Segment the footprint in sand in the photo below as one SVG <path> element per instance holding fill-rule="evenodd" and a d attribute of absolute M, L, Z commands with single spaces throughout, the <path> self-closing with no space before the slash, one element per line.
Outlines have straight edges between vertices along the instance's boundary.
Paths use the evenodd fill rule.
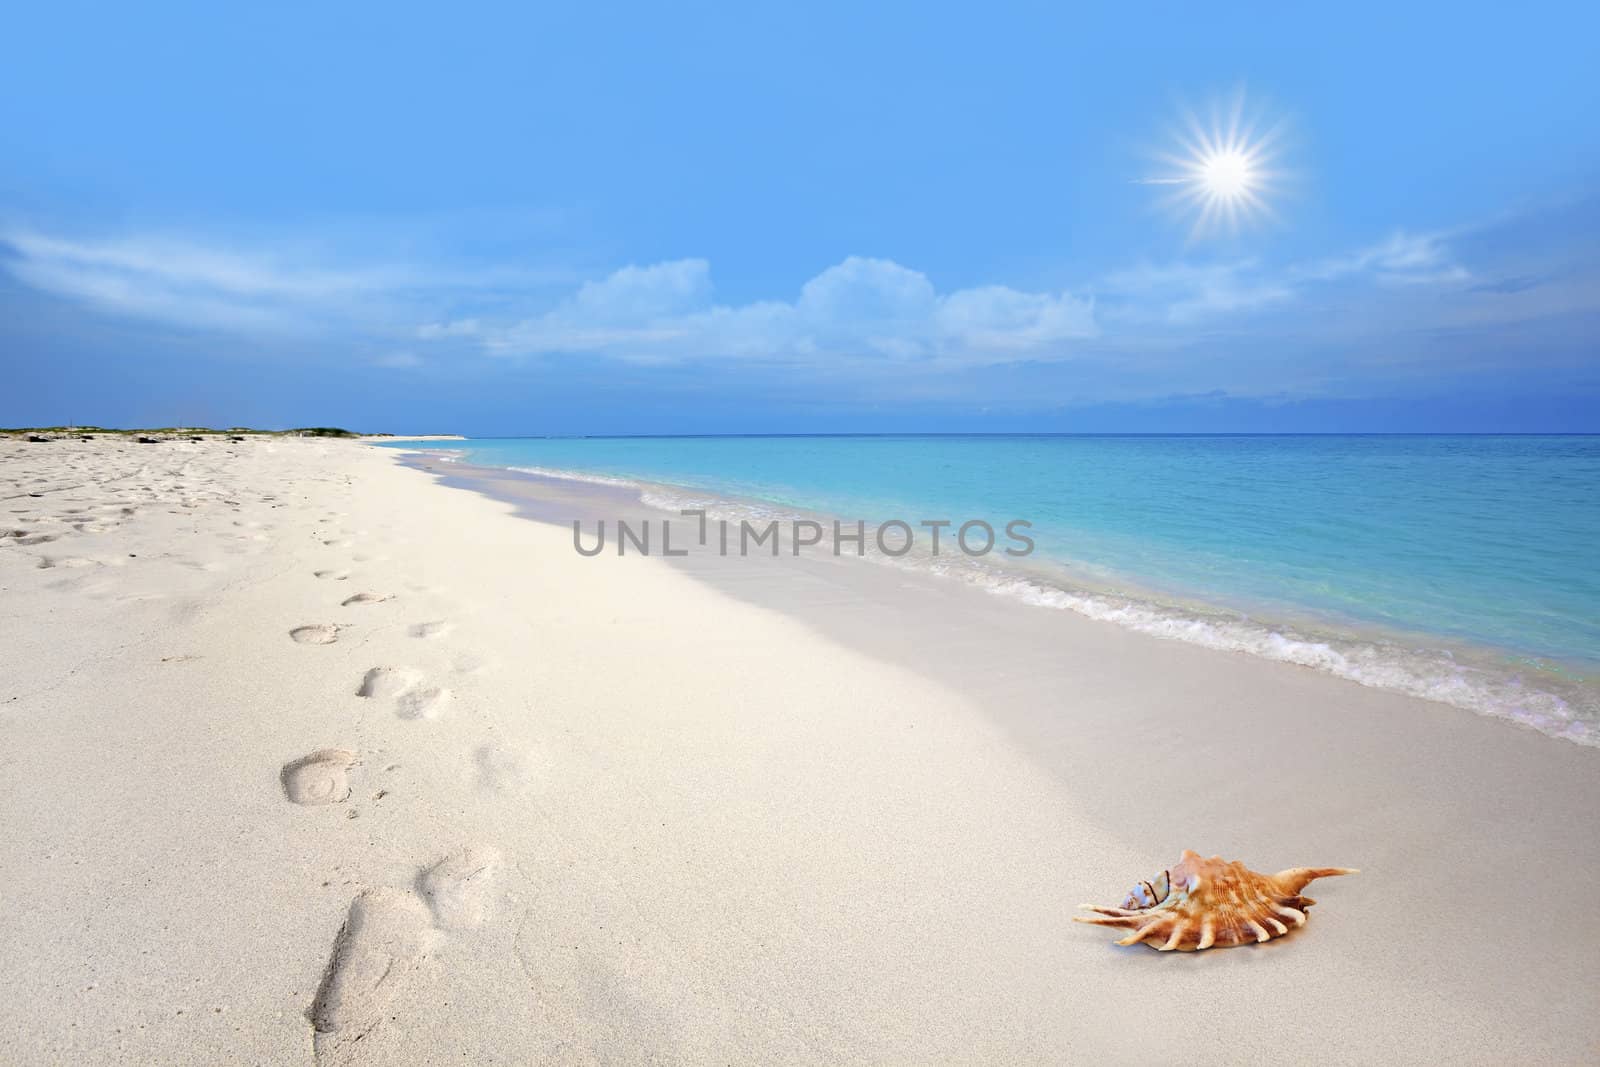
<path fill-rule="evenodd" d="M 392 594 L 382 593 L 363 592 L 354 595 L 342 601 L 341 606 L 345 607 L 381 603 L 392 599 Z"/>
<path fill-rule="evenodd" d="M 453 628 L 453 624 L 445 621 L 431 621 L 412 625 L 408 631 L 411 637 L 422 639 L 433 639 L 447 635 Z"/>
<path fill-rule="evenodd" d="M 358 696 L 377 698 L 395 698 L 419 684 L 421 680 L 420 674 L 407 668 L 389 667 L 373 667 L 367 671 L 357 692 Z"/>
<path fill-rule="evenodd" d="M 493 743 L 487 743 L 476 749 L 474 753 L 477 781 L 480 788 L 502 791 L 526 780 L 528 773 L 527 760 L 515 751 Z"/>
<path fill-rule="evenodd" d="M 505 792 L 530 788 L 549 778 L 555 766 L 551 753 L 540 746 L 514 747 L 499 742 L 490 742 L 479 746 L 473 751 L 470 772 L 473 782 L 478 789 L 496 792 Z"/>
<path fill-rule="evenodd" d="M 428 952 L 432 938 L 428 910 L 413 894 L 390 888 L 371 888 L 357 895 L 337 936 L 319 988 L 307 1015 L 314 1031 L 314 1052 L 318 1062 L 343 1062 L 353 1046 L 385 1019 L 389 1002 L 400 987 L 411 978 Z"/>
<path fill-rule="evenodd" d="M 52 557 L 46 556 L 40 558 L 36 568 L 41 569 L 63 568 L 70 569 L 91 567 L 103 565 L 101 561 L 84 557 Z"/>
<path fill-rule="evenodd" d="M 314 806 L 341 803 L 350 797 L 351 789 L 348 779 L 348 771 L 359 762 L 356 753 L 343 749 L 323 749 L 291 762 L 283 767 L 280 777 L 286 796 L 296 804 Z"/>
<path fill-rule="evenodd" d="M 469 845 L 456 851 L 419 873 L 417 887 L 440 928 L 458 930 L 482 926 L 488 911 L 493 883 L 502 864 L 502 857 L 496 848 L 480 845 Z"/>
<path fill-rule="evenodd" d="M 321 579 L 340 581 L 347 580 L 351 574 L 346 570 L 319 570 L 314 572 L 314 577 Z"/>
<path fill-rule="evenodd" d="M 289 636 L 297 643 L 303 644 L 324 645 L 331 644 L 337 641 L 339 630 L 338 625 L 324 624 L 310 624 L 297 627 L 289 631 Z"/>
<path fill-rule="evenodd" d="M 452 695 L 450 690 L 443 687 L 432 686 L 416 688 L 400 695 L 396 701 L 396 711 L 399 718 L 408 719 L 433 720 L 439 718 L 449 705 Z"/>
<path fill-rule="evenodd" d="M 448 688 L 422 685 L 422 674 L 408 668 L 390 667 L 374 667 L 367 672 L 357 692 L 359 696 L 393 700 L 397 715 L 402 718 L 431 720 L 440 717 L 450 702 L 452 695 Z"/>

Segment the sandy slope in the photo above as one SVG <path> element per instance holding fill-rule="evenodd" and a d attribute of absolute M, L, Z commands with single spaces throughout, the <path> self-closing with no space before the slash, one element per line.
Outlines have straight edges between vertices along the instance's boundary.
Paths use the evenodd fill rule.
<path fill-rule="evenodd" d="M 1600 872 L 1580 832 L 1517 818 L 1476 829 L 1588 880 L 1522 900 L 1463 856 L 1461 885 L 1407 885 L 1366 875 L 1315 886 L 1320 903 L 1304 932 L 1267 946 L 1177 958 L 1108 947 L 1106 932 L 1068 923 L 1073 904 L 1109 896 L 1175 858 L 1128 838 L 1109 803 L 1134 755 L 1096 735 L 1099 776 L 1068 785 L 952 684 L 840 646 L 807 624 L 723 593 L 656 560 L 577 559 L 565 531 L 515 518 L 502 503 L 438 486 L 388 453 L 349 442 L 271 441 L 135 444 L 0 442 L 0 588 L 7 633 L 0 651 L 0 956 L 12 978 L 0 1015 L 16 1062 L 1054 1062 L 1184 1058 L 1187 1062 L 1420 1060 L 1445 1048 L 1463 1060 L 1584 1059 L 1600 1039 L 1593 1017 L 1595 918 L 1568 914 Z M 1500 945 L 1497 919 L 1515 908 L 1567 924 L 1575 953 L 1552 960 L 1503 944 L 1504 971 L 1466 987 L 1425 977 L 1468 938 Z M 1552 768 L 1570 812 L 1594 811 L 1595 761 L 1538 747 L 1516 764 L 1519 775 Z M 1375 781 L 1346 766 L 1323 769 L 1325 784 L 1404 807 L 1403 770 L 1381 766 Z M 1168 795 L 1128 795 L 1143 828 L 1152 808 L 1228 789 L 1227 775 L 1201 764 Z M 1131 690 L 1183 651 L 1115 636 Z M 1367 866 L 1362 856 L 1303 854 L 1307 834 L 1286 825 L 1278 854 L 1244 860 Z M 1549 1016 L 1505 1013 L 1496 986 L 1543 989 Z M 1362 917 L 1414 912 L 1409 943 L 1373 939 Z M 1334 705 L 1349 686 L 1304 674 L 1306 700 Z M 1206 661 L 1225 692 L 1226 657 Z"/>

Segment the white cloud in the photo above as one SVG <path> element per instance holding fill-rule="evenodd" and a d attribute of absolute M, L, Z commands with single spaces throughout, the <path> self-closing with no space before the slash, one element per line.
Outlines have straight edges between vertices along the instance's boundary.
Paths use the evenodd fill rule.
<path fill-rule="evenodd" d="M 471 296 L 513 288 L 519 292 L 550 282 L 554 274 L 502 269 L 459 272 L 399 260 L 360 266 L 329 265 L 331 259 L 310 243 L 280 242 L 272 246 L 208 243 L 155 235 L 69 239 L 20 228 L 0 229 L 0 267 L 30 287 L 103 310 L 181 326 L 242 332 L 301 334 L 327 332 L 332 326 L 393 325 L 401 315 L 415 315 L 417 303 L 442 304 L 465 293 Z"/>
<path fill-rule="evenodd" d="M 1027 293 L 1000 286 L 986 286 L 953 292 L 943 299 L 936 313 L 936 319 L 941 333 L 975 350 L 1020 351 L 1073 339 L 1093 336 L 1097 333 L 1093 300 L 1075 298 L 1067 294 Z"/>
<path fill-rule="evenodd" d="M 1108 275 L 1104 282 L 1110 303 L 1105 315 L 1112 321 L 1162 322 L 1180 326 L 1256 313 L 1309 296 L 1318 286 L 1457 286 L 1473 276 L 1456 262 L 1439 234 L 1417 235 L 1401 233 L 1350 254 L 1271 270 L 1252 259 L 1193 264 L 1144 265 Z"/>
<path fill-rule="evenodd" d="M 690 311 L 709 301 L 711 292 L 709 263 L 702 259 L 686 259 L 645 267 L 629 266 L 617 271 L 602 281 L 584 283 L 571 303 L 574 316 L 582 318 L 604 318 L 614 323 L 643 322 Z"/>
<path fill-rule="evenodd" d="M 586 283 L 569 299 L 543 314 L 497 329 L 466 321 L 432 324 L 419 331 L 423 339 L 477 335 L 489 351 L 502 354 L 592 352 L 635 361 L 672 361 L 697 358 L 864 359 L 988 362 L 1019 358 L 1062 358 L 1070 354 L 1070 342 L 1097 335 L 1093 303 L 1064 293 L 1027 293 L 995 285 L 938 294 L 927 276 L 889 260 L 852 256 L 805 282 L 794 302 L 760 301 L 734 306 L 714 304 L 708 263 L 695 259 L 623 268 L 603 280 Z"/>
<path fill-rule="evenodd" d="M 1177 324 L 1189 324 L 1204 318 L 1253 311 L 1294 298 L 1295 289 L 1278 278 L 1267 276 L 1253 260 L 1224 263 L 1144 266 L 1107 277 L 1108 290 L 1120 299 L 1119 316 L 1127 318 L 1158 318 Z"/>
<path fill-rule="evenodd" d="M 1472 276 L 1454 260 L 1439 234 L 1411 234 L 1397 232 L 1386 240 L 1346 256 L 1324 260 L 1298 269 L 1297 276 L 1314 281 L 1331 281 L 1357 276 L 1365 276 L 1384 284 L 1447 284 L 1467 281 Z"/>
<path fill-rule="evenodd" d="M 51 267 L 63 276 L 135 278 L 173 288 L 202 288 L 223 293 L 301 297 L 372 290 L 394 282 L 377 272 L 341 272 L 307 269 L 304 264 L 290 267 L 261 258 L 169 240 L 153 239 L 90 241 L 71 241 L 28 232 L 11 232 L 2 238 L 21 257 L 23 266 Z"/>
<path fill-rule="evenodd" d="M 1359 308 L 1368 320 L 1390 306 L 1398 317 L 1415 309 L 1414 289 L 1436 285 L 1445 300 L 1430 303 L 1433 317 L 1532 316 L 1561 292 L 1549 283 L 1524 296 L 1516 287 L 1479 286 L 1475 297 L 1462 282 L 1483 282 L 1458 263 L 1442 234 L 1397 234 L 1346 255 L 1272 268 L 1254 260 L 1142 265 L 1107 275 L 1083 292 L 1025 290 L 994 284 L 940 292 L 926 274 L 887 259 L 852 256 L 819 272 L 788 298 L 718 303 L 708 261 L 694 258 L 627 267 L 585 282 L 564 271 L 535 273 L 502 263 L 461 271 L 409 265 L 403 254 L 391 262 L 352 266 L 305 243 L 250 247 L 149 236 L 68 239 L 32 231 L 0 229 L 0 267 L 28 285 L 100 310 L 248 336 L 276 333 L 345 341 L 369 365 L 404 368 L 441 349 L 505 355 L 588 355 L 633 362 L 748 361 L 869 366 L 911 363 L 950 367 L 1080 358 L 1094 339 L 1100 352 L 1171 351 L 1218 324 L 1235 329 L 1295 306 Z M 1349 316 L 1334 315 L 1321 332 L 1338 331 Z"/>
<path fill-rule="evenodd" d="M 932 313 L 938 300 L 933 286 L 926 276 L 889 260 L 852 256 L 818 274 L 802 286 L 796 308 L 807 321 L 819 327 L 835 324 L 911 324 L 925 321 Z"/>
<path fill-rule="evenodd" d="M 7 265 L 13 275 L 33 288 L 92 305 L 104 310 L 188 326 L 254 331 L 280 329 L 285 323 L 273 301 L 242 301 L 222 294 L 156 282 L 116 269 L 85 268 L 80 265 L 44 259 L 27 259 Z"/>
<path fill-rule="evenodd" d="M 5 250 L 4 265 L 18 279 L 35 288 L 116 312 L 192 326 L 260 330 L 294 328 L 307 305 L 335 306 L 403 285 L 406 279 L 392 271 L 338 271 L 283 263 L 267 257 L 166 239 L 151 238 L 74 241 L 23 231 L 0 234 Z"/>

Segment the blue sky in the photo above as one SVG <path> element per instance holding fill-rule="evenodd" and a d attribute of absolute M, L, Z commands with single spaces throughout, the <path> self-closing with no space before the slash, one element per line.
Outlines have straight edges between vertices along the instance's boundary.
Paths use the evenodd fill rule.
<path fill-rule="evenodd" d="M 13 10 L 0 89 L 0 423 L 340 425 L 405 432 L 610 433 L 614 432 L 1600 430 L 1600 79 L 1592 70 L 1600 19 L 1592 5 L 1348 5 L 1313 13 L 1285 5 L 1084 10 L 1075 5 L 456 5 L 88 6 L 60 3 Z M 1240 92 L 1258 131 L 1275 130 L 1273 218 L 1235 231 L 1196 232 L 1157 184 L 1189 111 L 1201 121 Z"/>

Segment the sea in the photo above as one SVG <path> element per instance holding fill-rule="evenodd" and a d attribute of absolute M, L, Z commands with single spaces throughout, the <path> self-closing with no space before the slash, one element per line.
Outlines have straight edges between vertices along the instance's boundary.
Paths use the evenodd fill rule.
<path fill-rule="evenodd" d="M 638 489 L 642 501 L 669 516 L 690 507 L 732 520 L 827 516 L 874 525 L 898 518 L 925 536 L 924 521 L 951 521 L 944 539 L 969 520 L 988 522 L 999 536 L 987 556 L 919 551 L 891 560 L 874 551 L 872 562 L 923 568 L 1041 609 L 1071 611 L 1155 636 L 1302 665 L 1359 683 L 1415 695 L 1513 721 L 1581 744 L 1600 745 L 1600 436 L 1398 435 L 831 435 L 517 438 L 394 444 L 406 449 L 436 449 L 461 462 Z M 1019 519 L 1034 548 L 1026 557 L 1007 556 L 1005 526 Z"/>

